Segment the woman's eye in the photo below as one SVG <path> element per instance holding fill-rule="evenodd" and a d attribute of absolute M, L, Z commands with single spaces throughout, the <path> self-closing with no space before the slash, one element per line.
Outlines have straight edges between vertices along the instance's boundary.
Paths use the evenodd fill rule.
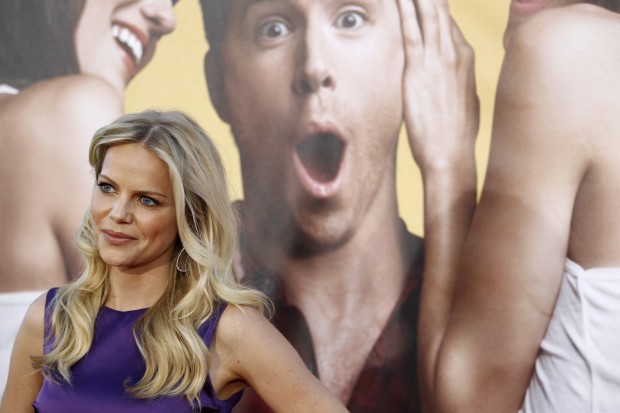
<path fill-rule="evenodd" d="M 262 25 L 259 32 L 260 36 L 264 38 L 273 39 L 281 37 L 286 35 L 290 33 L 289 27 L 284 23 L 280 21 L 271 21 Z"/>
<path fill-rule="evenodd" d="M 338 18 L 337 22 L 337 26 L 343 28 L 348 29 L 352 29 L 360 27 L 365 21 L 364 16 L 360 12 L 351 11 L 344 13 Z"/>
<path fill-rule="evenodd" d="M 98 185 L 101 191 L 105 193 L 110 193 L 114 192 L 114 188 L 109 184 L 105 183 L 99 183 Z"/>
<path fill-rule="evenodd" d="M 142 196 L 141 198 L 140 196 L 140 201 L 143 205 L 148 206 L 154 206 L 158 205 L 157 201 L 147 196 Z"/>

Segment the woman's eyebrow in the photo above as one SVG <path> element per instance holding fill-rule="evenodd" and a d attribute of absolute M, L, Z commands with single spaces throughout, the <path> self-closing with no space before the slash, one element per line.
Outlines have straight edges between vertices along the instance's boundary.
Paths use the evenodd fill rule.
<path fill-rule="evenodd" d="M 158 196 L 162 198 L 168 199 L 169 197 L 166 195 L 157 191 L 153 190 L 139 190 L 134 192 L 146 195 L 153 195 Z M 109 182 L 114 185 L 118 185 L 117 184 L 113 179 L 106 175 L 102 173 L 98 175 L 98 180 L 101 178 Z"/>

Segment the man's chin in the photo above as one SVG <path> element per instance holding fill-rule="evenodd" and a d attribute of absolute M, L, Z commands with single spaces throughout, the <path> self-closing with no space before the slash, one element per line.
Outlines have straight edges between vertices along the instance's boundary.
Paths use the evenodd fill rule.
<path fill-rule="evenodd" d="M 346 245 L 351 239 L 354 233 L 353 228 L 349 226 L 343 226 L 342 221 L 335 225 L 316 225 L 308 226 L 306 221 L 303 225 L 298 226 L 294 232 L 292 241 L 289 246 L 288 255 L 297 258 L 307 258 L 335 251 Z"/>

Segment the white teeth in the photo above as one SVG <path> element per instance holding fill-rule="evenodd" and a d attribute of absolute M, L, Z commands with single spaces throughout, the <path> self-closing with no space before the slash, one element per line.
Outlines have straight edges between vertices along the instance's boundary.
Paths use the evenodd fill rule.
<path fill-rule="evenodd" d="M 119 39 L 123 42 L 127 43 L 129 39 L 130 35 L 130 33 L 128 29 L 124 28 L 122 28 L 120 32 Z"/>
<path fill-rule="evenodd" d="M 131 50 L 136 65 L 140 64 L 143 54 L 143 46 L 141 42 L 135 34 L 127 28 L 118 26 L 119 25 L 113 24 L 111 30 L 112 36 L 119 42 L 124 44 L 127 48 Z"/>

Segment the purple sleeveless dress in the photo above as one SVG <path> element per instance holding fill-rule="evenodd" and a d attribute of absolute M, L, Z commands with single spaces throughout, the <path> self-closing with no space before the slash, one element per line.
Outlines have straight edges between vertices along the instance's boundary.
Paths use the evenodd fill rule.
<path fill-rule="evenodd" d="M 147 309 L 120 312 L 103 306 L 99 312 L 95 322 L 93 342 L 89 351 L 72 369 L 72 384 L 57 384 L 45 379 L 33 406 L 38 413 L 171 413 L 192 412 L 191 406 L 184 396 L 159 398 L 150 400 L 132 398 L 124 391 L 123 382 L 134 384 L 141 378 L 146 368 L 133 336 L 133 325 Z M 216 397 L 210 378 L 206 377 L 205 383 L 200 395 L 201 409 L 194 408 L 193 412 L 231 412 L 241 397 L 241 391 L 227 400 L 220 400 Z M 225 306 L 221 306 L 198 330 L 207 347 L 210 347 L 212 337 Z M 46 305 L 45 315 L 45 337 L 48 337 L 51 312 Z M 57 289 L 51 289 L 47 295 L 46 304 L 54 297 Z M 44 344 L 44 353 L 50 352 L 51 342 L 47 340 Z"/>

